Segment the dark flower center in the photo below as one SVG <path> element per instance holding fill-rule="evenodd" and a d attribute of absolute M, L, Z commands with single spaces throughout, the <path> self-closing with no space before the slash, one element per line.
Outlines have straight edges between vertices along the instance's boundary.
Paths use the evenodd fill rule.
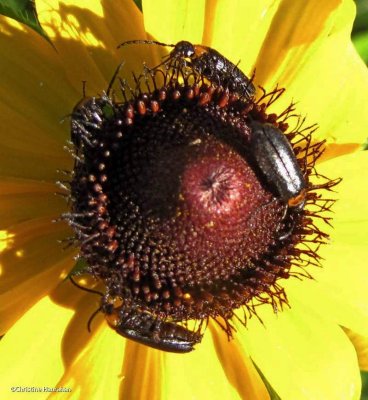
<path fill-rule="evenodd" d="M 254 300 L 271 303 L 274 307 L 287 300 L 277 283 L 278 279 L 288 277 L 294 259 L 303 265 L 303 258 L 318 258 L 314 252 L 296 246 L 307 232 L 319 233 L 303 208 L 289 207 L 265 180 L 254 164 L 250 142 L 250 121 L 271 122 L 282 130 L 286 130 L 285 116 L 266 115 L 265 109 L 280 91 L 262 97 L 259 101 L 240 99 L 221 87 L 207 86 L 200 77 L 192 76 L 181 83 L 167 76 L 167 83 L 159 89 L 153 76 L 152 89 L 143 94 L 140 89 L 131 101 L 116 102 L 107 96 L 89 99 L 74 110 L 72 120 L 72 139 L 75 146 L 76 159 L 73 179 L 71 183 L 72 214 L 67 214 L 81 247 L 80 254 L 89 264 L 89 272 L 104 282 L 108 295 L 120 298 L 159 319 L 184 322 L 190 319 L 203 320 L 222 317 L 229 335 L 231 330 L 227 321 L 236 307 L 247 306 L 251 311 Z M 320 154 L 320 146 L 301 147 L 299 143 L 298 162 L 306 179 L 309 165 L 305 158 Z M 298 136 L 299 142 L 310 143 L 310 137 L 294 131 L 289 137 Z M 306 202 L 315 200 L 316 196 L 309 191 Z"/>

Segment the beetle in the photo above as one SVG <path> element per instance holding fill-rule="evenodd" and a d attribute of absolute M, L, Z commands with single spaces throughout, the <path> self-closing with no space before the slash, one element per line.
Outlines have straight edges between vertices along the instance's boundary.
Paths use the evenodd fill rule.
<path fill-rule="evenodd" d="M 263 123 L 251 120 L 250 123 L 251 132 L 250 141 L 250 155 L 254 162 L 256 168 L 260 170 L 266 181 L 277 193 L 287 206 L 298 211 L 303 209 L 305 204 L 307 184 L 290 143 L 283 132 L 270 123 Z"/>
<path fill-rule="evenodd" d="M 142 309 L 138 306 L 127 301 L 125 302 L 120 296 L 114 296 L 81 286 L 74 280 L 71 274 L 69 278 L 73 285 L 82 290 L 91 293 L 101 296 L 101 302 L 100 306 L 90 317 L 87 324 L 88 331 L 91 332 L 91 324 L 94 318 L 99 312 L 103 313 L 108 324 L 113 329 L 120 335 L 126 338 L 156 349 L 169 352 L 180 353 L 186 353 L 194 350 L 194 345 L 201 342 L 203 335 L 199 331 L 192 331 L 174 322 L 165 321 Z"/>
<path fill-rule="evenodd" d="M 204 76 L 210 81 L 229 89 L 231 92 L 236 93 L 240 96 L 246 98 L 253 96 L 255 92 L 255 88 L 251 80 L 234 64 L 216 50 L 204 45 L 196 45 L 186 41 L 180 41 L 176 44 L 168 44 L 156 41 L 148 40 L 129 40 L 120 44 L 117 48 L 132 44 L 152 44 L 174 48 L 163 62 L 154 68 L 155 69 L 162 65 L 175 68 L 178 65 L 190 66 L 196 73 Z"/>
<path fill-rule="evenodd" d="M 191 331 L 180 325 L 174 322 L 165 321 L 152 314 L 145 310 L 140 309 L 137 305 L 124 304 L 124 301 L 119 297 L 103 296 L 102 303 L 100 308 L 104 314 L 108 323 L 119 335 L 150 347 L 164 351 L 178 353 L 186 353 L 193 350 L 195 344 L 201 342 L 203 335 L 198 331 Z"/>

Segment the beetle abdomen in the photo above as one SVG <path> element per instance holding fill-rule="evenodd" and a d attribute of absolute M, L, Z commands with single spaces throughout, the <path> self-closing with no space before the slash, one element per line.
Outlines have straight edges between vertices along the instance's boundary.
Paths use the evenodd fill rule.
<path fill-rule="evenodd" d="M 307 185 L 292 148 L 284 133 L 271 124 L 252 121 L 250 125 L 252 130 L 251 137 L 251 145 L 252 155 L 256 165 L 264 176 L 267 182 L 290 207 L 303 206 L 305 201 L 305 192 Z"/>
<path fill-rule="evenodd" d="M 227 88 L 231 91 L 247 97 L 254 95 L 255 91 L 255 87 L 249 78 L 235 65 L 215 50 L 208 48 L 208 52 L 203 52 L 199 57 L 192 57 L 192 64 L 195 70 L 206 76 L 209 80 Z"/>

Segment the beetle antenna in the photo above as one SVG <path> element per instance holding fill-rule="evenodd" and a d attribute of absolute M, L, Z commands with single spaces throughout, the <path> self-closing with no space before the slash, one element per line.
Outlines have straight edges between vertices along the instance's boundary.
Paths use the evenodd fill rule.
<path fill-rule="evenodd" d="M 73 276 L 69 276 L 69 278 L 73 285 L 82 290 L 87 292 L 100 295 L 101 297 L 105 295 L 102 292 L 95 290 L 87 288 L 84 287 L 80 285 L 76 282 L 75 281 L 72 277 Z"/>
<path fill-rule="evenodd" d="M 109 83 L 106 93 L 106 94 L 109 98 L 109 94 L 112 88 L 112 84 L 113 85 L 120 70 L 125 63 L 125 61 L 122 61 L 118 66 L 115 71 Z"/>
<path fill-rule="evenodd" d="M 83 98 L 87 97 L 86 96 L 86 85 L 87 81 L 85 80 L 82 81 L 82 86 Z"/>
<path fill-rule="evenodd" d="M 101 305 L 98 309 L 93 312 L 89 319 L 87 323 L 87 329 L 90 334 L 91 332 L 91 325 L 93 320 L 100 311 L 101 311 L 102 307 Z"/>
<path fill-rule="evenodd" d="M 175 47 L 175 45 L 173 44 L 167 44 L 162 42 L 150 40 L 130 40 L 123 42 L 117 46 L 118 49 L 126 45 L 135 44 L 153 44 L 168 47 Z"/>

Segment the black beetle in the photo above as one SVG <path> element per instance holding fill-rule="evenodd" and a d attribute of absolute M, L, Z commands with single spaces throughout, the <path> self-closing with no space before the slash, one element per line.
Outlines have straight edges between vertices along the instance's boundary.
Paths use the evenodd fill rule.
<path fill-rule="evenodd" d="M 131 304 L 129 301 L 125 302 L 120 296 L 111 296 L 98 291 L 81 286 L 74 280 L 72 276 L 69 276 L 70 281 L 78 288 L 84 291 L 101 296 L 101 305 L 90 317 L 87 324 L 88 331 L 91 332 L 91 324 L 95 316 L 100 312 L 104 314 L 107 322 L 118 334 L 126 338 L 156 349 L 169 352 L 180 353 L 186 353 L 194 350 L 194 345 L 201 342 L 203 336 L 200 332 L 200 329 L 196 331 L 191 331 L 180 325 L 174 322 L 164 321 L 155 316 L 147 311 L 141 309 L 135 304 Z"/>
<path fill-rule="evenodd" d="M 230 90 L 236 93 L 242 97 L 248 98 L 255 94 L 255 88 L 251 80 L 235 65 L 217 51 L 207 46 L 199 45 L 195 45 L 187 41 L 181 41 L 176 44 L 166 44 L 161 42 L 148 40 L 132 40 L 121 43 L 118 48 L 130 44 L 152 44 L 169 47 L 174 47 L 166 60 L 155 68 L 164 65 L 175 68 L 178 65 L 190 66 L 196 73 L 204 76 L 212 82 Z"/>
<path fill-rule="evenodd" d="M 193 350 L 193 346 L 201 341 L 203 335 L 198 331 L 191 331 L 182 326 L 175 323 L 162 320 L 150 313 L 140 309 L 136 306 L 130 306 L 124 305 L 123 299 L 117 298 L 107 299 L 105 296 L 102 301 L 101 310 L 105 313 L 106 319 L 110 326 L 119 334 L 124 337 L 153 348 L 168 352 L 181 353 L 189 352 Z"/>
<path fill-rule="evenodd" d="M 289 207 L 293 207 L 297 209 L 302 209 L 305 204 L 307 184 L 298 163 L 290 143 L 283 132 L 270 123 L 263 123 L 255 121 L 251 121 L 250 155 L 254 160 L 255 167 L 259 169 L 267 182 L 277 193 L 280 197 Z"/>

